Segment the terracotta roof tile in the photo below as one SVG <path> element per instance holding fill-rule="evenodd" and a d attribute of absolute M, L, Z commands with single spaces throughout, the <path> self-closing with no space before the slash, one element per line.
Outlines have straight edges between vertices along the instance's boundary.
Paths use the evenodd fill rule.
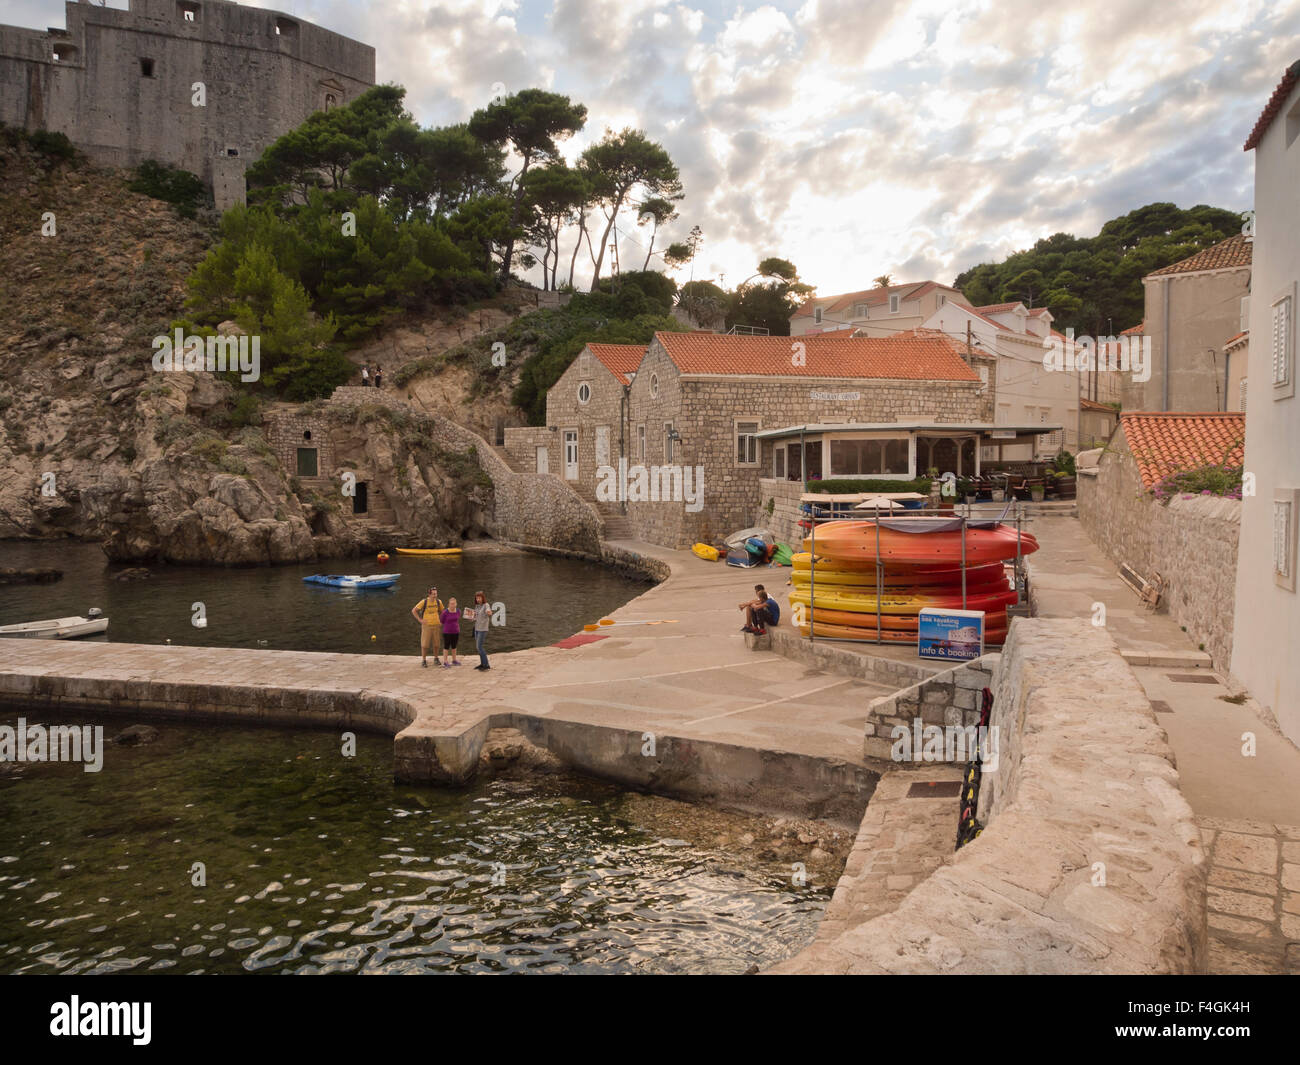
<path fill-rule="evenodd" d="M 1270 98 L 1252 130 L 1242 150 L 1248 151 L 1256 148 L 1296 84 L 1300 82 L 1300 59 L 1288 68 Z"/>
<path fill-rule="evenodd" d="M 1238 234 L 1228 239 L 1196 253 L 1188 258 L 1152 272 L 1146 276 L 1150 277 L 1203 271 L 1249 267 L 1252 261 L 1252 243 L 1242 234 Z"/>
<path fill-rule="evenodd" d="M 974 308 L 985 315 L 1004 312 L 1023 305 L 1021 301 L 1012 301 L 991 305 L 985 305 Z"/>
<path fill-rule="evenodd" d="M 1134 326 L 1122 331 L 1120 335 L 1122 336 L 1129 335 L 1143 335 L 1145 326 L 1145 322 L 1143 321 Z"/>
<path fill-rule="evenodd" d="M 954 291 L 960 291 L 950 286 L 944 286 L 932 281 L 898 284 L 832 296 L 814 296 L 807 299 L 793 314 L 792 318 L 811 316 L 818 305 L 822 306 L 824 312 L 832 312 L 842 310 L 859 302 L 874 306 L 885 303 L 890 295 L 898 295 L 903 299 L 913 299 L 939 288 L 945 288 Z"/>
<path fill-rule="evenodd" d="M 1120 414 L 1121 422 L 1130 451 L 1135 458 L 1144 487 L 1150 489 L 1163 477 L 1178 469 L 1223 462 L 1239 466 L 1244 460 L 1245 414 L 1240 412 L 1220 413 L 1170 413 L 1134 412 Z"/>
<path fill-rule="evenodd" d="M 1120 413 L 1114 407 L 1108 404 L 1081 397 L 1079 400 L 1080 409 L 1085 410 L 1116 414 Z"/>
<path fill-rule="evenodd" d="M 833 333 L 799 337 L 757 336 L 660 332 L 654 335 L 682 374 L 708 374 L 924 380 L 979 381 L 978 375 L 958 356 L 944 339 L 936 337 L 898 337 L 857 338 Z M 794 362 L 794 343 L 804 343 L 802 365 Z"/>
<path fill-rule="evenodd" d="M 1224 346 L 1225 350 L 1235 347 L 1248 340 L 1249 336 L 1249 329 L 1234 335 L 1225 342 Z"/>
<path fill-rule="evenodd" d="M 625 384 L 630 383 L 632 374 L 636 372 L 645 353 L 647 345 L 600 343 L 593 342 L 586 345 L 587 349 L 608 369 Z"/>

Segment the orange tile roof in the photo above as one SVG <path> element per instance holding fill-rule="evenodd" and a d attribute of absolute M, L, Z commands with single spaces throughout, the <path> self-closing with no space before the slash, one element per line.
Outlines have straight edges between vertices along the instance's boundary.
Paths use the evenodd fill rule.
<path fill-rule="evenodd" d="M 1018 306 L 1023 306 L 1022 301 L 1012 301 L 991 305 L 985 305 L 974 308 L 978 311 L 986 315 L 1008 311 Z"/>
<path fill-rule="evenodd" d="M 1218 413 L 1177 413 L 1133 412 L 1120 414 L 1121 425 L 1145 488 L 1150 489 L 1163 477 L 1180 469 L 1221 462 L 1240 466 L 1244 460 L 1245 414 L 1240 412 Z"/>
<path fill-rule="evenodd" d="M 924 338 L 935 338 L 943 342 L 960 358 L 964 358 L 967 353 L 966 341 L 964 337 L 955 336 L 941 330 L 923 327 L 917 327 L 891 335 L 899 337 Z M 996 353 L 988 350 L 977 337 L 973 337 L 970 354 L 973 358 L 996 359 Z"/>
<path fill-rule="evenodd" d="M 1031 308 L 1028 312 L 1030 317 L 1038 317 L 1043 315 L 1049 313 L 1049 309 L 1044 307 L 1040 307 L 1038 308 Z"/>
<path fill-rule="evenodd" d="M 779 377 L 809 377 L 968 381 L 980 379 L 943 338 L 890 336 L 873 338 L 856 338 L 844 332 L 795 337 L 659 332 L 654 335 L 682 374 L 757 375 Z M 793 357 L 795 342 L 804 344 L 802 360 L 798 363 Z"/>
<path fill-rule="evenodd" d="M 1235 347 L 1248 340 L 1249 336 L 1249 329 L 1238 333 L 1225 342 L 1224 346 L 1225 350 Z"/>
<path fill-rule="evenodd" d="M 1120 335 L 1122 336 L 1129 335 L 1142 335 L 1145 327 L 1145 322 L 1143 321 L 1134 326 L 1122 331 Z"/>
<path fill-rule="evenodd" d="M 1080 409 L 1083 410 L 1115 414 L 1119 413 L 1116 408 L 1108 404 L 1081 397 L 1079 400 Z"/>
<path fill-rule="evenodd" d="M 1146 276 L 1150 277 L 1204 271 L 1249 267 L 1252 262 L 1252 243 L 1242 234 L 1238 234 L 1228 239 L 1196 253 L 1188 258 L 1154 271 Z"/>
<path fill-rule="evenodd" d="M 636 372 L 645 353 L 647 345 L 603 343 L 592 342 L 585 345 L 598 360 L 625 384 L 630 383 L 632 374 Z"/>
<path fill-rule="evenodd" d="M 1257 147 L 1264 135 L 1296 84 L 1300 82 L 1300 59 L 1288 68 L 1270 98 L 1252 130 L 1242 150 L 1248 151 Z"/>

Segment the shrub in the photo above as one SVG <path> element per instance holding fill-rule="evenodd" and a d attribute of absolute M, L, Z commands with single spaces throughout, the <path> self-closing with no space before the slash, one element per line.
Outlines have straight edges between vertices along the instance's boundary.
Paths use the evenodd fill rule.
<path fill-rule="evenodd" d="M 874 492 L 888 493 L 911 492 L 929 495 L 931 483 L 930 479 L 922 477 L 911 480 L 896 480 L 853 478 L 836 478 L 808 481 L 805 486 L 806 492 L 829 494 L 844 494 Z"/>
<path fill-rule="evenodd" d="M 1166 504 L 1176 495 L 1208 495 L 1240 500 L 1242 496 L 1242 483 L 1243 467 L 1212 463 L 1173 471 L 1155 483 L 1150 491 L 1156 500 Z"/>
<path fill-rule="evenodd" d="M 192 173 L 151 160 L 146 160 L 136 170 L 136 177 L 127 185 L 130 190 L 174 205 L 183 217 L 194 218 L 199 207 L 206 205 L 208 197 L 206 188 L 202 180 Z"/>
<path fill-rule="evenodd" d="M 66 135 L 60 132 L 53 132 L 39 130 L 26 133 L 26 139 L 31 147 L 52 162 L 72 160 L 76 157 L 76 150 Z"/>

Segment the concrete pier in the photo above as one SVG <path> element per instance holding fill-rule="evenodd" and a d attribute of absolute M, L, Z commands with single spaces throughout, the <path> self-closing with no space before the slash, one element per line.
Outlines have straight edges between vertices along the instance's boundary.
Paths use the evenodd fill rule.
<path fill-rule="evenodd" d="M 765 580 L 777 593 L 789 572 L 781 568 L 742 570 L 700 560 L 691 554 L 631 543 L 612 546 L 658 559 L 671 569 L 669 578 L 614 613 L 592 642 L 568 648 L 553 646 L 493 656 L 491 672 L 476 672 L 472 649 L 460 669 L 421 668 L 418 657 L 20 640 L 0 640 L 0 705 L 51 711 L 376 731 L 394 736 L 394 774 L 401 781 L 459 785 L 472 779 L 489 728 L 516 727 L 575 768 L 666 795 L 722 802 L 744 809 L 824 817 L 855 826 L 878 776 L 862 758 L 862 735 L 869 702 L 890 689 L 879 683 L 819 671 L 773 653 L 747 649 L 737 603 L 753 598 L 752 585 Z M 413 652 L 419 636 L 412 625 Z"/>

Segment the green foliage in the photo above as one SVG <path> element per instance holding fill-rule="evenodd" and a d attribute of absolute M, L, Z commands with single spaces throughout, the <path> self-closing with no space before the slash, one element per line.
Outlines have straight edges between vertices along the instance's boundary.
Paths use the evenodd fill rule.
<path fill-rule="evenodd" d="M 594 341 L 613 343 L 648 343 L 656 331 L 688 331 L 668 313 L 670 306 L 656 296 L 648 296 L 643 289 L 645 275 L 633 274 L 634 283 L 621 285 L 616 293 L 599 292 L 575 295 L 565 307 L 539 311 L 514 320 L 502 338 L 510 351 L 533 345 L 534 353 L 523 363 L 512 401 L 526 412 L 531 425 L 544 425 L 546 392 L 560 377 L 587 343 Z"/>
<path fill-rule="evenodd" d="M 982 264 L 960 274 L 955 282 L 974 306 L 1015 301 L 1050 309 L 1059 332 L 1069 328 L 1095 336 L 1108 335 L 1108 320 L 1115 334 L 1140 323 L 1144 314 L 1143 276 L 1241 232 L 1241 217 L 1233 212 L 1203 205 L 1184 210 L 1169 203 L 1154 203 L 1107 222 L 1096 237 L 1080 238 L 1062 232 L 1040 240 L 1031 249 L 1014 253 L 1000 263 Z"/>
<path fill-rule="evenodd" d="M 1051 470 L 1063 476 L 1074 476 L 1076 472 L 1075 459 L 1073 454 L 1063 448 L 1054 456 L 1051 462 Z"/>
<path fill-rule="evenodd" d="M 198 208 L 207 205 L 208 193 L 202 180 L 190 172 L 151 160 L 147 160 L 135 169 L 135 178 L 127 184 L 130 190 L 174 205 L 183 217 L 194 218 Z"/>
<path fill-rule="evenodd" d="M 1185 495 L 1217 496 L 1240 500 L 1242 492 L 1243 467 L 1231 465 L 1224 463 L 1209 463 L 1175 471 L 1158 480 L 1150 491 L 1156 500 L 1166 504 L 1176 496 Z"/>
<path fill-rule="evenodd" d="M 837 478 L 807 481 L 805 491 L 813 493 L 838 494 L 867 493 L 871 492 L 892 493 L 912 492 L 929 495 L 932 480 L 923 477 L 911 480 L 894 480 L 851 478 Z"/>
<path fill-rule="evenodd" d="M 804 298 L 813 291 L 812 287 L 799 281 L 797 270 L 789 260 L 769 256 L 760 262 L 755 276 L 767 279 L 765 283 L 750 283 L 750 278 L 743 282 L 727 298 L 726 322 L 729 327 L 738 325 L 765 328 L 770 335 L 789 336 L 789 320 Z"/>

